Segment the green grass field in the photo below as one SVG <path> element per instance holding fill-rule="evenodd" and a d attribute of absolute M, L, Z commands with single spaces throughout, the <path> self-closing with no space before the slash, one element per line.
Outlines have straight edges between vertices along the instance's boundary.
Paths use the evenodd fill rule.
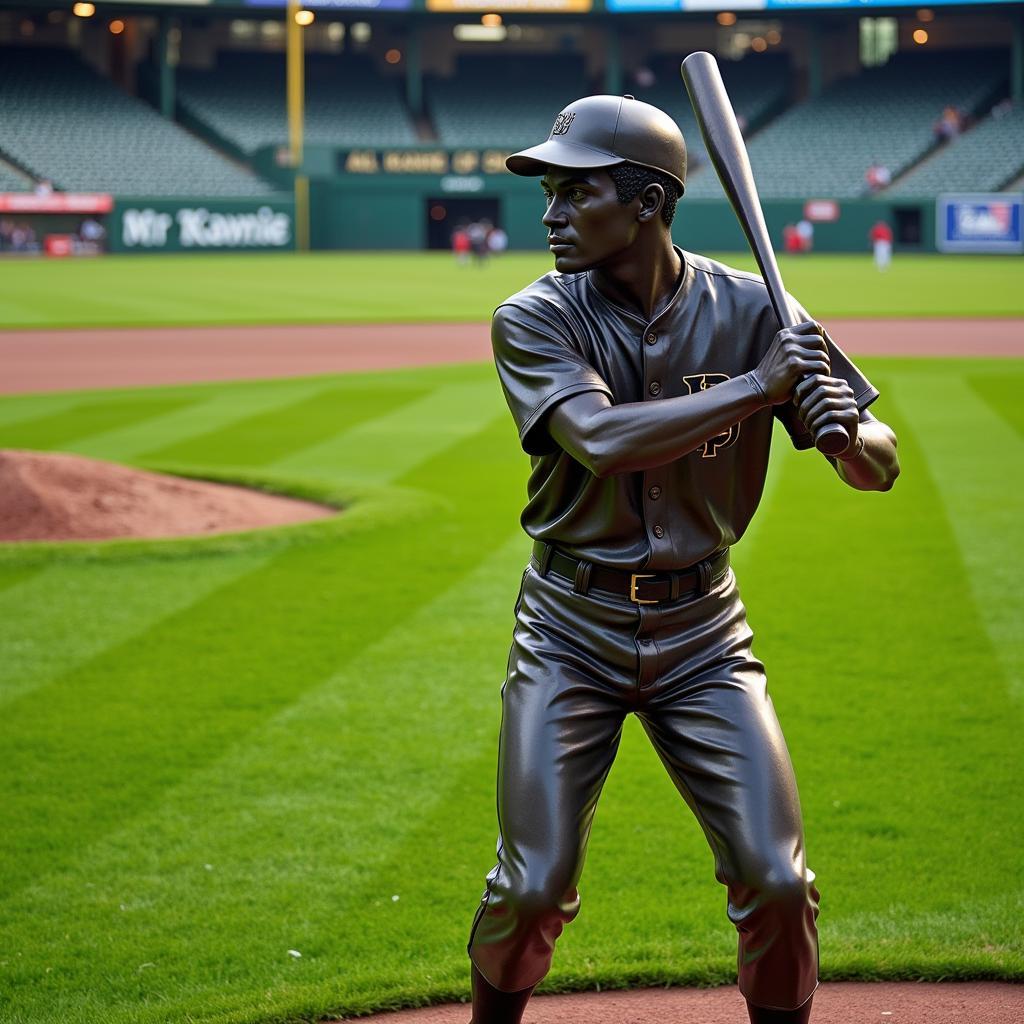
<path fill-rule="evenodd" d="M 486 320 L 496 303 L 551 268 L 550 254 L 513 252 L 485 267 L 455 267 L 448 253 L 348 253 L 146 256 L 109 257 L 92 261 L 22 261 L 5 263 L 0 278 L 0 329 L 93 326 L 138 326 L 276 323 L 470 321 Z M 817 317 L 1024 316 L 1024 261 L 1010 257 L 897 256 L 889 274 L 879 274 L 867 254 L 782 258 L 779 263 L 787 286 Z M 722 260 L 744 269 L 755 269 L 751 256 L 723 253 Z"/>
<path fill-rule="evenodd" d="M 78 546 L 76 557 L 31 545 L 0 550 L 0 881 L 0 1021 L 26 1023 L 279 1022 L 467 995 L 465 939 L 493 855 L 495 746 L 513 600 L 528 548 L 517 524 L 528 467 L 488 365 L 377 374 L 0 398 L 0 447 L 54 448 L 146 466 L 251 480 L 286 480 L 309 493 L 342 494 L 353 504 L 329 529 L 300 527 L 242 539 Z M 904 474 L 889 495 L 847 491 L 822 459 L 777 439 L 769 492 L 734 561 L 801 783 L 810 858 L 822 891 L 821 943 L 824 978 L 1024 978 L 1021 769 L 1023 679 L 1024 361 L 863 361 L 883 394 L 876 411 L 899 431 Z M 736 941 L 703 837 L 633 721 L 598 812 L 583 887 L 582 917 L 564 935 L 547 989 L 731 981 Z M 133 274 L 156 273 L 172 261 L 113 261 L 52 268 L 70 275 L 123 267 L 127 296 Z M 187 318 L 213 306 L 187 302 L 168 284 L 166 308 Z M 40 265 L 11 264 L 1 279 L 28 281 Z M 100 321 L 121 309 L 114 298 L 89 309 Z M 52 304 L 26 323 L 70 315 Z M 242 295 L 221 317 L 244 313 Z"/>

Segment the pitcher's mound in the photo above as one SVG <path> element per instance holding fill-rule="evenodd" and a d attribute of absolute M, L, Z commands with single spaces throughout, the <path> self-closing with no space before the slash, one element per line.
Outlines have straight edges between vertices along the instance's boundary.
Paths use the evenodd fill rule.
<path fill-rule="evenodd" d="M 264 493 L 242 487 L 190 480 L 69 454 L 0 449 L 0 541 L 99 540 L 117 538 L 165 538 L 236 531 L 314 520 L 334 515 L 338 510 L 324 505 Z"/>
<path fill-rule="evenodd" d="M 812 1024 L 1008 1024 L 1024 1020 L 1024 987 L 1007 983 L 983 982 L 955 983 L 867 983 L 839 982 L 822 984 L 814 998 Z M 523 1024 L 748 1024 L 745 1004 L 736 987 L 712 989 L 651 989 L 534 997 L 524 1015 Z M 361 1024 L 467 1024 L 470 1018 L 469 1005 L 448 1005 L 359 1018 Z"/>

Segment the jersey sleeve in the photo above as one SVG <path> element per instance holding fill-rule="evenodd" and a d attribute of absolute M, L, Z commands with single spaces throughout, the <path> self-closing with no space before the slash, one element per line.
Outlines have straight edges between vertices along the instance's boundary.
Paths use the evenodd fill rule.
<path fill-rule="evenodd" d="M 846 381 L 852 389 L 859 409 L 864 410 L 880 396 L 878 391 L 835 342 L 826 329 L 825 339 L 828 350 L 832 376 Z M 805 450 L 814 446 L 813 436 L 806 429 L 798 414 L 796 405 L 790 400 L 774 407 L 774 414 L 780 420 L 787 431 L 795 448 Z M 801 320 L 813 320 L 810 314 L 798 303 L 791 299 L 794 310 Z"/>
<path fill-rule="evenodd" d="M 504 305 L 497 309 L 492 319 L 492 344 L 497 371 L 506 400 L 517 426 L 522 447 L 529 455 L 545 455 L 555 450 L 556 445 L 546 430 L 546 414 L 559 402 L 573 395 L 587 391 L 600 391 L 612 397 L 610 388 L 579 350 L 566 328 L 555 318 L 520 306 Z"/>

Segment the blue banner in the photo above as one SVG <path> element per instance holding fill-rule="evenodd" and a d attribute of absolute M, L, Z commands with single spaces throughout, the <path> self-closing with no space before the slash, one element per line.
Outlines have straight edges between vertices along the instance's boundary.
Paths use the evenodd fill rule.
<path fill-rule="evenodd" d="M 921 0 L 737 0 L 733 4 L 722 0 L 605 0 L 606 10 L 613 12 L 646 12 L 687 11 L 716 12 L 726 10 L 738 13 L 749 11 L 811 9 L 921 7 Z M 1020 0 L 929 0 L 928 7 L 952 5 L 967 6 L 994 3 L 1016 3 Z"/>
<path fill-rule="evenodd" d="M 943 252 L 1007 253 L 1024 253 L 1024 236 L 1022 232 L 1022 210 L 1024 195 L 1003 193 L 943 194 L 937 198 L 936 247 Z"/>

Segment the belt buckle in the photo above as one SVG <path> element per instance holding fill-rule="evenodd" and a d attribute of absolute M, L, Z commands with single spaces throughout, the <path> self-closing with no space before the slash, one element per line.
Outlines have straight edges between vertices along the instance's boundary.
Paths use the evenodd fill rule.
<path fill-rule="evenodd" d="M 631 576 L 629 598 L 632 602 L 639 604 L 649 604 L 658 603 L 657 599 L 642 599 L 637 596 L 637 580 L 645 578 L 652 578 L 657 574 L 648 574 L 632 573 Z"/>

